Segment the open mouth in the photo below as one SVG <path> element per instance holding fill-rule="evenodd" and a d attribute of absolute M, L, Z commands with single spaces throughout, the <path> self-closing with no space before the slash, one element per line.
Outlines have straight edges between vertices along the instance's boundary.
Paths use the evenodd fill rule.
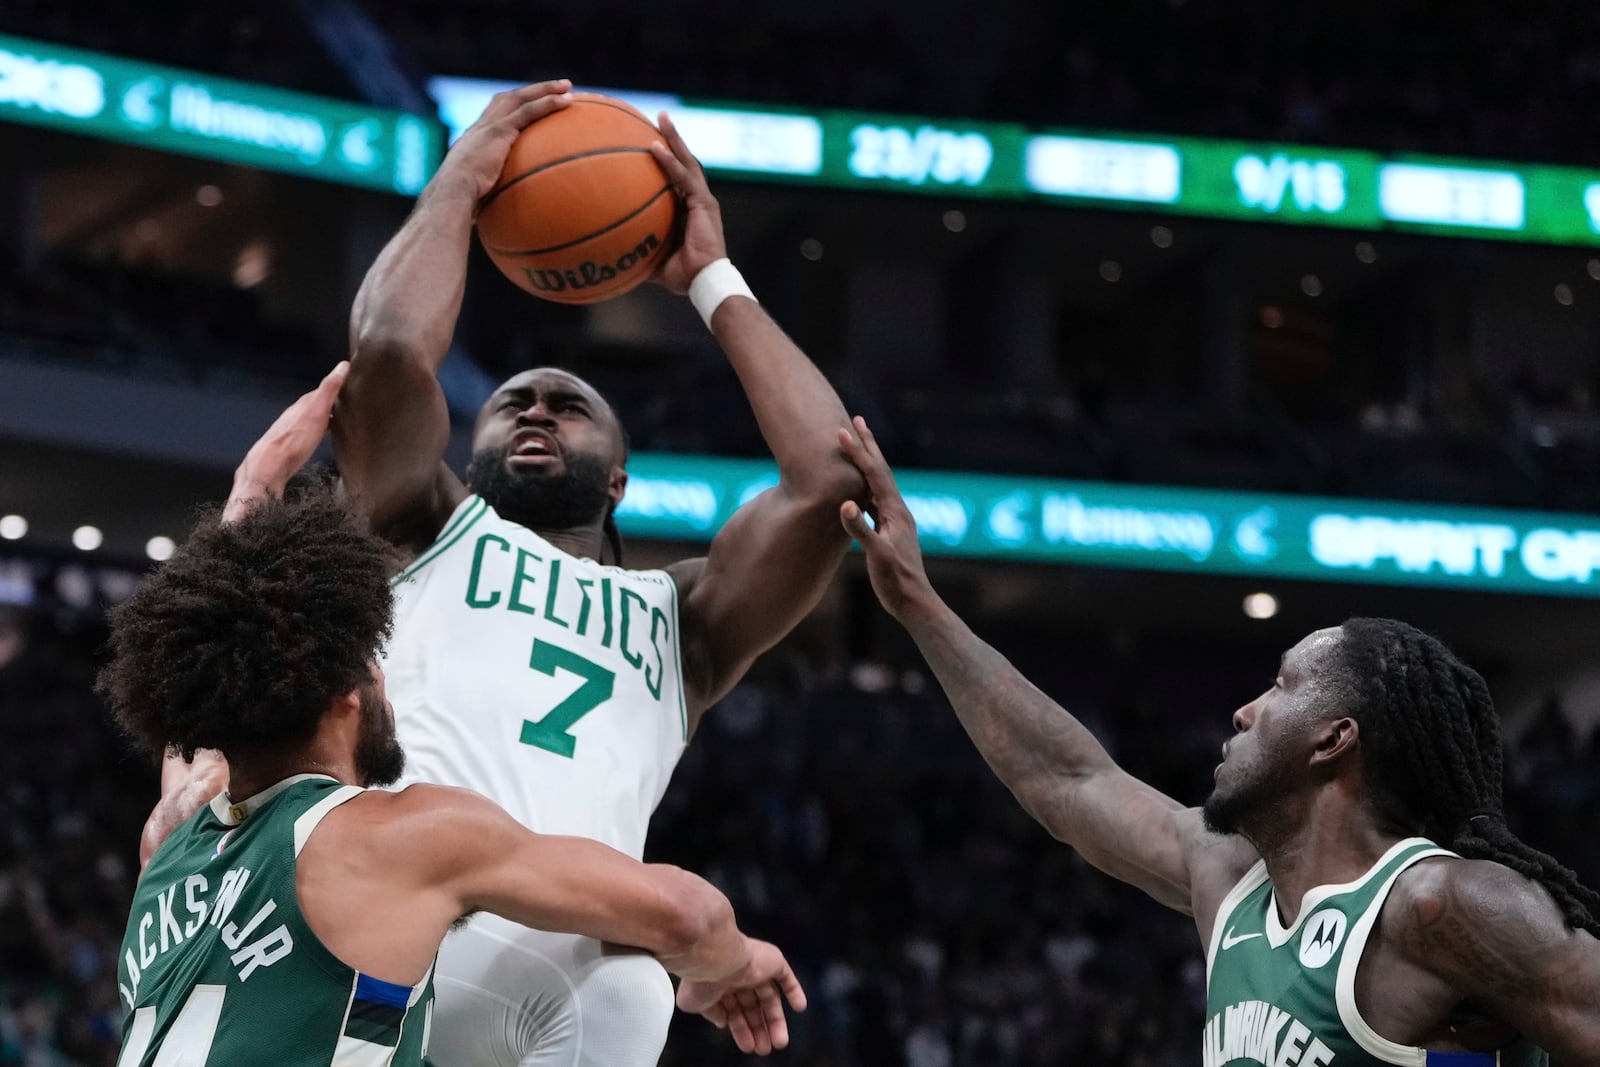
<path fill-rule="evenodd" d="M 545 458 L 559 458 L 560 450 L 553 438 L 541 432 L 530 432 L 521 434 L 514 438 L 508 458 L 515 460 L 531 460 Z"/>

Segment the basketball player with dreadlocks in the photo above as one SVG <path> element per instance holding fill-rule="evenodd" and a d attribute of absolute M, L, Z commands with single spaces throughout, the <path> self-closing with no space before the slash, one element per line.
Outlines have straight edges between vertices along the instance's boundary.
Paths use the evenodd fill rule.
<path fill-rule="evenodd" d="M 1558 862 L 1514 837 L 1503 817 L 1498 717 L 1482 678 L 1434 639 L 1399 621 L 1361 618 L 1310 634 L 1284 654 L 1272 687 L 1236 712 L 1212 793 L 1201 808 L 1188 808 L 1121 770 L 1084 726 L 1033 686 L 943 604 L 925 576 L 913 519 L 871 434 L 859 418 L 854 436 L 841 432 L 840 443 L 867 479 L 872 526 L 854 502 L 841 505 L 840 521 L 865 549 L 871 582 L 883 606 L 908 630 L 939 679 L 963 725 L 994 771 L 1036 821 L 1099 868 L 1194 918 L 1207 954 L 1208 991 L 1201 1061 L 1205 1066 L 1344 1067 L 1374 1064 L 1526 1067 L 1555 1056 L 1562 1065 L 1600 1065 L 1600 897 Z"/>
<path fill-rule="evenodd" d="M 531 122 L 569 103 L 563 80 L 500 94 L 450 152 L 408 220 L 371 267 L 353 306 L 351 366 L 332 419 L 335 456 L 348 497 L 405 564 L 396 577 L 396 626 L 383 663 L 412 780 L 463 786 L 483 792 L 535 831 L 593 838 L 638 859 L 650 817 L 701 715 L 816 604 L 849 544 L 835 517 L 839 504 L 865 488 L 836 441 L 849 419 L 829 383 L 753 299 L 727 261 L 719 209 L 698 163 L 668 120 L 654 154 L 684 199 L 687 217 L 682 245 L 658 270 L 655 280 L 692 298 L 737 373 L 779 469 L 779 484 L 737 511 L 705 555 L 656 571 L 623 570 L 613 514 L 627 486 L 625 435 L 614 411 L 591 386 L 570 372 L 545 367 L 517 375 L 498 388 L 479 413 L 464 481 L 442 463 L 450 425 L 437 377 L 461 306 L 475 206 L 496 180 L 514 137 Z M 660 1059 L 674 998 L 665 970 L 649 955 L 615 952 L 595 939 L 538 932 L 485 913 L 451 936 L 441 950 L 430 1059 L 440 1067 L 490 1064 L 499 1067 L 647 1067 Z M 253 475 L 271 493 L 293 472 L 282 468 Z"/>

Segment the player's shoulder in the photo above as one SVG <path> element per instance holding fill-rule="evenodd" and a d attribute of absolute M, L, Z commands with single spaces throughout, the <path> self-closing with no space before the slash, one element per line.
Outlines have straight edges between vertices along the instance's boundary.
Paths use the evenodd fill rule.
<path fill-rule="evenodd" d="M 687 591 L 697 576 L 704 559 L 691 559 L 668 564 L 660 568 L 634 568 L 613 564 L 604 564 L 586 558 L 599 572 L 614 581 L 643 592 L 647 596 L 653 595 L 652 589 L 668 591 L 681 602 Z"/>
<path fill-rule="evenodd" d="M 404 820 L 422 816 L 432 816 L 460 810 L 472 810 L 491 801 L 471 789 L 428 783 L 414 783 L 398 789 L 368 788 L 348 803 L 347 808 L 367 818 L 386 820 Z"/>
<path fill-rule="evenodd" d="M 686 600 L 706 570 L 707 556 L 696 556 L 671 563 L 657 573 L 664 575 L 674 584 L 681 602 Z"/>
<path fill-rule="evenodd" d="M 402 502 L 383 509 L 376 507 L 357 487 L 341 477 L 340 488 L 356 509 L 370 524 L 373 532 L 390 545 L 392 550 L 391 567 L 402 572 L 442 539 L 442 535 L 457 525 L 456 519 L 470 519 L 473 513 L 484 514 L 491 510 L 475 503 L 479 498 L 469 492 L 449 468 L 441 463 L 435 469 L 430 479 L 424 479 L 414 491 L 402 497 Z"/>
<path fill-rule="evenodd" d="M 1516 953 L 1565 933 L 1565 919 L 1550 893 L 1536 881 L 1498 862 L 1448 855 L 1427 857 L 1410 866 L 1396 878 L 1384 906 L 1378 936 L 1410 960 L 1438 974 L 1465 976 L 1486 951 Z"/>
<path fill-rule="evenodd" d="M 1498 862 L 1449 854 L 1424 857 L 1408 867 L 1396 877 L 1388 899 L 1406 909 L 1427 913 L 1434 909 L 1471 906 L 1482 901 L 1534 903 L 1541 899 L 1548 900 L 1548 894 L 1532 879 Z"/>
<path fill-rule="evenodd" d="M 346 839 L 354 846 L 404 850 L 426 843 L 425 839 L 435 834 L 458 832 L 461 824 L 482 813 L 485 807 L 493 808 L 492 802 L 472 791 L 448 786 L 418 783 L 398 790 L 365 789 L 328 814 L 322 825 L 335 836 Z"/>
<path fill-rule="evenodd" d="M 383 868 L 399 878 L 403 872 L 424 883 L 436 883 L 483 851 L 486 844 L 502 838 L 512 818 L 490 800 L 470 790 L 431 784 L 414 784 L 398 790 L 365 789 L 328 813 L 309 840 L 319 860 L 336 855 L 343 866 L 360 870 Z"/>

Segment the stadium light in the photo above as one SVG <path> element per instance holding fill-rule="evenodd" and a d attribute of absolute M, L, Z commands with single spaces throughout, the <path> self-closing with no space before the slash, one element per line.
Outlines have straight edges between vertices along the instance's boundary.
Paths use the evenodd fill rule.
<path fill-rule="evenodd" d="M 1243 601 L 1243 611 L 1250 618 L 1258 620 L 1270 619 L 1278 613 L 1279 603 L 1276 597 L 1266 592 L 1256 592 L 1245 597 Z"/>

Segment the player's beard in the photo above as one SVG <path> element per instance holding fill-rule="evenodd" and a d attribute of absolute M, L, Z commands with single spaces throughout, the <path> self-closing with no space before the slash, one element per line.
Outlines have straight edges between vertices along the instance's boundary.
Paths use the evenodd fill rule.
<path fill-rule="evenodd" d="M 398 780 L 405 768 L 405 754 L 398 740 L 389 706 L 373 685 L 362 689 L 360 699 L 360 728 L 354 755 L 354 768 L 363 786 L 370 787 L 387 786 Z"/>
<path fill-rule="evenodd" d="M 600 522 L 611 505 L 610 492 L 611 465 L 596 455 L 563 450 L 561 472 L 550 475 L 529 467 L 520 472 L 512 470 L 503 452 L 485 449 L 474 453 L 466 471 L 466 485 L 481 497 L 503 518 L 535 530 L 568 530 Z"/>
<path fill-rule="evenodd" d="M 1257 829 L 1268 824 L 1279 803 L 1292 792 L 1293 784 L 1286 769 L 1281 766 L 1274 766 L 1264 753 L 1256 753 L 1256 763 L 1245 769 L 1245 774 L 1225 787 L 1220 782 L 1201 806 L 1203 822 L 1207 830 L 1221 834 L 1241 834 L 1252 841 L 1258 836 Z"/>

